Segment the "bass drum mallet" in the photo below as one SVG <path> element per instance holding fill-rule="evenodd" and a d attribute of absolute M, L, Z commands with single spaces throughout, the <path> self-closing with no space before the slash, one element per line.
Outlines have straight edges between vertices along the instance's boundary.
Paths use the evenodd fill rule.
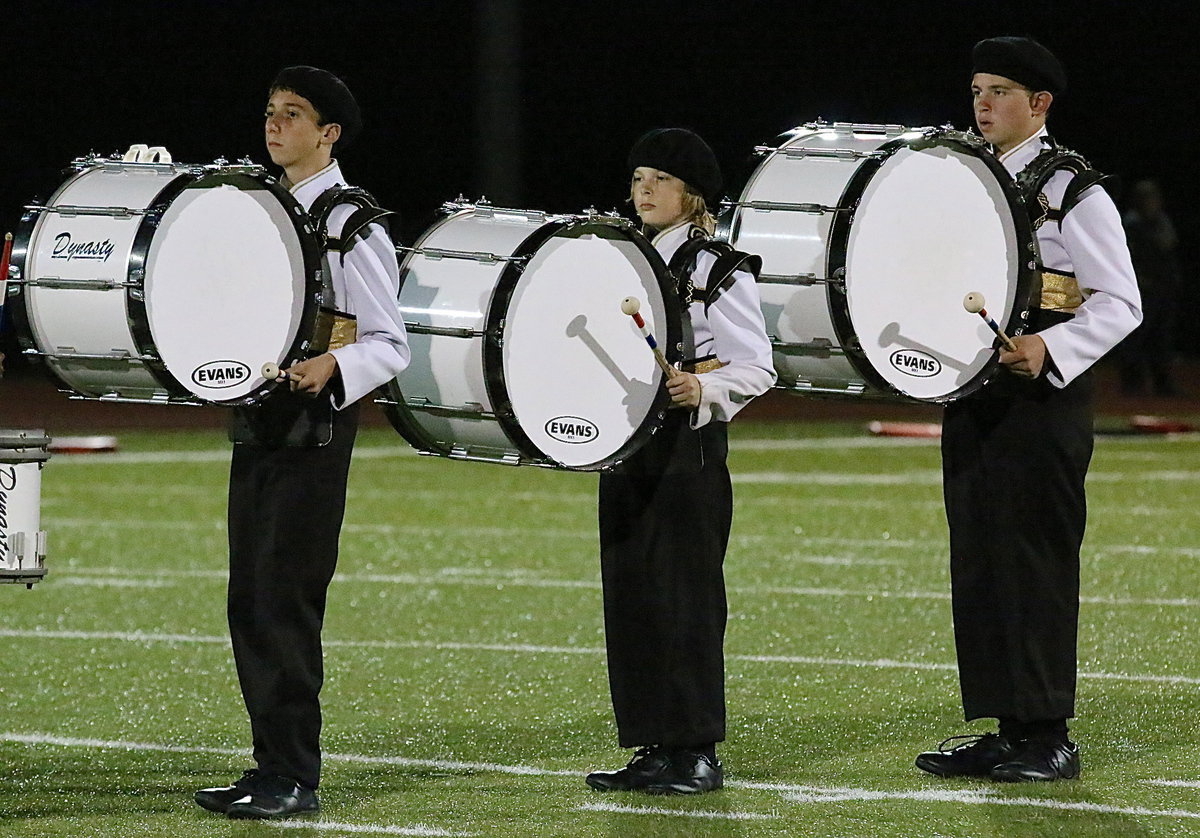
<path fill-rule="evenodd" d="M 968 312 L 978 314 L 995 334 L 999 337 L 1007 350 L 1011 352 L 1017 350 L 1016 345 L 986 311 L 984 296 L 980 292 L 972 291 L 965 296 L 963 302 L 964 309 Z"/>

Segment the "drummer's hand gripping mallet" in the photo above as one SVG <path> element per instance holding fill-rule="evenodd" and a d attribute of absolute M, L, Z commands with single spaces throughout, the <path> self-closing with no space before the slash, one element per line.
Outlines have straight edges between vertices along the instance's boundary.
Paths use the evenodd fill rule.
<path fill-rule="evenodd" d="M 984 296 L 979 292 L 972 291 L 965 296 L 963 302 L 964 309 L 971 313 L 977 313 L 1000 339 L 1008 351 L 1013 352 L 1017 351 L 1017 346 L 1006 334 L 988 313 L 984 307 L 985 303 Z"/>
<path fill-rule="evenodd" d="M 635 297 L 630 296 L 624 298 L 621 303 L 621 312 L 632 317 L 653 353 L 660 368 L 669 379 L 679 375 L 678 371 L 673 368 L 666 360 L 644 320 L 640 314 L 640 301 Z"/>

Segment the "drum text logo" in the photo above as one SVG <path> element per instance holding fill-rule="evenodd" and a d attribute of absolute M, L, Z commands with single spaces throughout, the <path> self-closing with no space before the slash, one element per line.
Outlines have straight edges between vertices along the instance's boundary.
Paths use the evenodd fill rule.
<path fill-rule="evenodd" d="M 8 530 L 8 504 L 9 493 L 16 489 L 17 479 L 17 473 L 14 466 L 0 467 L 0 565 L 7 563 L 9 555 Z"/>
<path fill-rule="evenodd" d="M 599 428 L 589 420 L 580 417 L 568 416 L 560 416 L 548 420 L 545 426 L 546 433 L 556 441 L 572 444 L 579 444 L 591 442 L 599 437 Z"/>
<path fill-rule="evenodd" d="M 251 372 L 249 366 L 241 362 L 232 360 L 209 361 L 194 370 L 191 376 L 193 382 L 200 386 L 211 389 L 222 389 L 232 387 L 249 380 Z"/>
<path fill-rule="evenodd" d="M 69 261 L 79 259 L 98 261 L 106 261 L 113 254 L 114 246 L 107 238 L 101 242 L 92 241 L 80 242 L 73 242 L 69 232 L 63 232 L 56 236 L 51 258 Z"/>
<path fill-rule="evenodd" d="M 927 353 L 917 350 L 906 349 L 894 351 L 890 358 L 891 365 L 901 372 L 914 377 L 932 377 L 941 372 L 942 366 L 938 360 Z"/>

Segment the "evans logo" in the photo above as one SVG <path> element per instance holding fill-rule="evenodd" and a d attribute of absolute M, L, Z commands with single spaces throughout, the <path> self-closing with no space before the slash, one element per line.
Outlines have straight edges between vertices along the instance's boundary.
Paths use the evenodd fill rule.
<path fill-rule="evenodd" d="M 942 366 L 937 359 L 926 353 L 916 350 L 897 350 L 890 356 L 890 362 L 892 366 L 901 372 L 916 377 L 932 377 L 941 372 Z"/>
<path fill-rule="evenodd" d="M 199 386 L 211 389 L 221 389 L 233 387 L 250 379 L 250 368 L 246 364 L 231 360 L 209 361 L 196 368 L 191 375 L 192 381 Z"/>
<path fill-rule="evenodd" d="M 548 420 L 545 426 L 545 431 L 549 436 L 557 441 L 572 444 L 578 444 L 590 442 L 598 438 L 599 430 L 597 426 L 589 420 L 583 418 L 570 416 L 562 416 Z"/>

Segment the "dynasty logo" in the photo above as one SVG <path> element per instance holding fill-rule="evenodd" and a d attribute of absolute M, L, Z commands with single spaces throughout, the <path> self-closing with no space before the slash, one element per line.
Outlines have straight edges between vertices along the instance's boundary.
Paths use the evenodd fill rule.
<path fill-rule="evenodd" d="M 17 480 L 17 474 L 15 466 L 0 466 L 0 565 L 5 565 L 9 561 L 10 549 L 8 534 L 8 510 L 10 493 L 16 490 Z"/>
<path fill-rule="evenodd" d="M 114 245 L 107 239 L 101 242 L 94 241 L 74 242 L 69 232 L 62 232 L 55 237 L 51 258 L 70 261 L 78 259 L 94 261 L 107 261 L 114 251 Z"/>

